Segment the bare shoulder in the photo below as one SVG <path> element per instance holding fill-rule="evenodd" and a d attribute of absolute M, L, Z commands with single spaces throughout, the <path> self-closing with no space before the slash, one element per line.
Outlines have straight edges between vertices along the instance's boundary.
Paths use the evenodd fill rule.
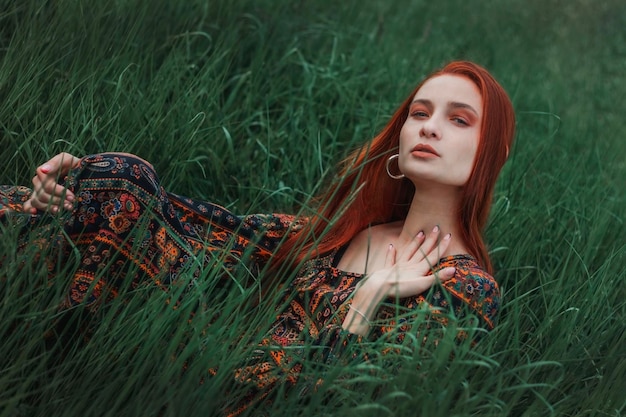
<path fill-rule="evenodd" d="M 342 270 L 362 274 L 380 269 L 384 266 L 388 245 L 393 242 L 402 226 L 401 223 L 388 223 L 370 227 L 361 231 L 352 239 L 340 260 L 337 266 Z"/>
<path fill-rule="evenodd" d="M 393 242 L 400 232 L 402 228 L 402 222 L 392 222 L 394 223 L 377 224 L 379 225 L 372 226 L 363 230 L 356 235 L 353 240 L 356 246 L 372 247 L 373 246 L 386 246 Z"/>

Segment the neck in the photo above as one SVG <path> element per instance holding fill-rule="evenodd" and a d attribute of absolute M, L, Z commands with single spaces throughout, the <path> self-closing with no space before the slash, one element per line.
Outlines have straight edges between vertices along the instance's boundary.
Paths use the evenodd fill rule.
<path fill-rule="evenodd" d="M 461 235 L 457 219 L 457 211 L 460 201 L 461 190 L 457 187 L 444 186 L 440 184 L 417 186 L 409 211 L 401 230 L 398 243 L 405 244 L 414 238 L 419 231 L 430 232 L 435 226 L 439 226 L 442 237 L 449 232 L 452 236 L 452 241 L 443 256 L 467 253 L 466 244 L 459 239 Z"/>

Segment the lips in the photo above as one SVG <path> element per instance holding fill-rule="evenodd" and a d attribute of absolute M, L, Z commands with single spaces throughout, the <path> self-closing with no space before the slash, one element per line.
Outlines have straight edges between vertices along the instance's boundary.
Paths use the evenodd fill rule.
<path fill-rule="evenodd" d="M 426 144 L 418 144 L 413 148 L 411 152 L 414 152 L 422 154 L 430 154 L 434 156 L 440 156 L 435 150 L 435 149 L 430 146 Z"/>

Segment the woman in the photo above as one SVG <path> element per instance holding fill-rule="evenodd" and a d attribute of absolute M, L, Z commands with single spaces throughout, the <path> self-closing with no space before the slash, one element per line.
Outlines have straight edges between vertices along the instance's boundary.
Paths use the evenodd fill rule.
<path fill-rule="evenodd" d="M 322 346 L 322 359 L 340 356 L 350 341 L 380 337 L 395 328 L 393 311 L 380 306 L 384 300 L 394 301 L 409 312 L 431 305 L 432 318 L 445 324 L 448 310 L 457 316 L 473 314 L 487 330 L 495 326 L 499 305 L 499 293 L 481 231 L 485 224 L 497 176 L 507 158 L 514 134 L 514 112 L 507 94 L 484 68 L 469 62 L 453 62 L 426 78 L 405 100 L 379 135 L 345 161 L 339 181 L 318 198 L 318 213 L 309 219 L 283 215 L 254 215 L 238 217 L 215 205 L 164 192 L 150 164 L 129 154 L 101 154 L 80 159 L 61 153 L 37 169 L 33 190 L 17 187 L 3 187 L 0 213 L 22 212 L 30 214 L 30 221 L 35 224 L 44 212 L 69 211 L 65 231 L 80 254 L 80 266 L 72 279 L 65 306 L 85 303 L 94 308 L 117 295 L 124 281 L 135 287 L 151 280 L 167 290 L 204 267 L 223 268 L 225 275 L 242 263 L 252 272 L 265 268 L 278 280 L 289 270 L 299 271 L 285 290 L 285 303 L 262 346 L 274 346 L 237 373 L 239 379 L 254 382 L 263 397 L 279 381 L 295 382 L 303 365 L 291 358 L 295 350 L 275 348 L 310 343 Z M 446 291 L 429 291 L 438 278 Z M 277 290 L 277 282 L 266 284 L 266 291 Z M 109 268 L 105 277 L 98 273 L 104 264 Z M 66 243 L 60 253 L 71 256 Z M 111 258 L 126 260 L 111 265 Z M 408 321 L 400 329 L 409 332 Z"/>

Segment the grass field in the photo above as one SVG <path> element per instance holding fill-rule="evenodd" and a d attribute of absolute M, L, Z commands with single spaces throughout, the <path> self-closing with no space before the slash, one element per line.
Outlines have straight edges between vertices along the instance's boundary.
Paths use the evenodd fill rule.
<path fill-rule="evenodd" d="M 161 0 L 57 0 L 0 0 L 0 184 L 29 184 L 35 166 L 61 150 L 81 155 L 103 151 L 133 152 L 152 162 L 167 190 L 223 204 L 238 213 L 296 211 L 335 174 L 334 167 L 349 150 L 371 138 L 420 78 L 452 59 L 471 59 L 487 67 L 511 94 L 518 118 L 516 144 L 500 179 L 486 233 L 504 298 L 499 326 L 475 347 L 445 341 L 432 350 L 403 350 L 363 363 L 308 371 L 305 380 L 325 375 L 320 389 L 299 397 L 297 387 L 272 405 L 253 410 L 251 415 L 382 416 L 626 416 L 626 196 L 626 129 L 622 119 L 626 113 L 626 4 L 620 0 L 592 0 L 379 1 Z M 272 321 L 272 300 L 266 300 L 251 314 L 238 308 L 248 294 L 237 290 L 218 300 L 213 308 L 224 314 L 205 334 L 199 332 L 203 324 L 165 306 L 163 294 L 132 298 L 97 317 L 99 327 L 88 342 L 75 335 L 62 345 L 47 345 L 43 336 L 60 314 L 55 308 L 67 282 L 45 285 L 46 270 L 36 260 L 18 268 L 15 228 L 0 224 L 0 373 L 0 416 L 208 416 L 222 408 L 232 377 L 227 372 L 199 383 L 207 368 L 218 364 L 226 369 L 245 357 L 261 329 Z M 365 348 L 378 352 L 382 347 L 374 341 Z M 190 359 L 188 370 L 181 374 L 184 360 Z"/>

